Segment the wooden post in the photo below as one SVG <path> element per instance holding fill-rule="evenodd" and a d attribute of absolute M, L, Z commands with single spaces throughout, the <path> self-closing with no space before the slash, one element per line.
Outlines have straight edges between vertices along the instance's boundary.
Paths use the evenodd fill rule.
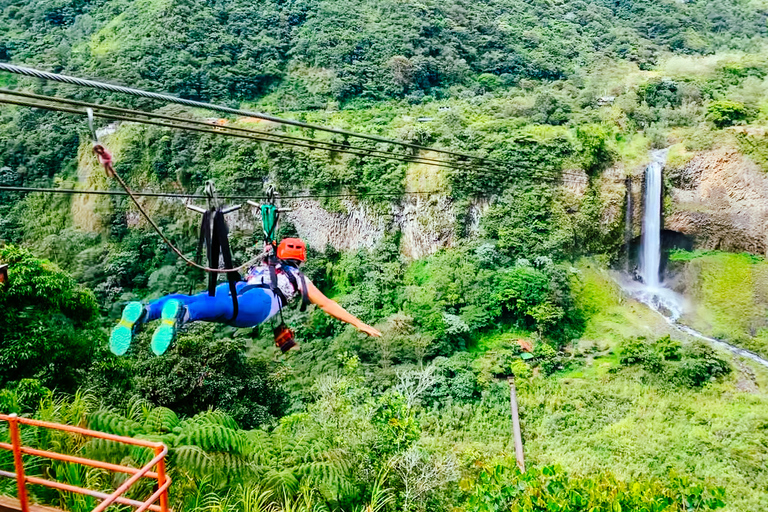
<path fill-rule="evenodd" d="M 510 385 L 510 397 L 511 411 L 515 449 L 515 453 L 518 466 L 522 472 L 525 472 L 525 466 L 523 448 L 519 419 L 519 415 L 514 376 L 509 376 L 508 381 Z"/>
<path fill-rule="evenodd" d="M 625 269 L 627 272 L 631 272 L 630 248 L 633 232 L 633 215 L 632 192 L 632 176 L 627 176 L 625 180 L 626 197 L 625 228 L 624 244 L 625 246 Z"/>

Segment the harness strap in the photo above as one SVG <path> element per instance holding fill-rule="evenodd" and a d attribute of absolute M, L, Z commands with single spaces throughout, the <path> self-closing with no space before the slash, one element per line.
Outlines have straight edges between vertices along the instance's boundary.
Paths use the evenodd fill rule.
<path fill-rule="evenodd" d="M 208 266 L 212 268 L 219 268 L 219 262 L 222 258 L 225 268 L 233 268 L 228 236 L 228 228 L 221 207 L 214 210 L 208 210 L 203 215 L 198 246 L 198 257 L 204 244 L 208 261 Z M 232 322 L 237 318 L 239 311 L 237 296 L 236 285 L 242 279 L 237 271 L 226 272 L 233 305 L 233 315 L 228 321 Z M 208 273 L 208 296 L 215 296 L 218 278 L 218 273 Z"/>
<path fill-rule="evenodd" d="M 309 300 L 307 286 L 305 277 L 303 273 L 299 271 L 299 275 L 301 280 L 302 285 L 300 289 L 302 296 L 302 301 L 300 309 L 300 312 L 305 312 L 310 302 Z"/>
<path fill-rule="evenodd" d="M 282 307 L 287 304 L 287 300 L 285 296 L 278 286 L 278 283 L 276 267 L 276 260 L 274 257 L 270 256 L 268 260 L 268 265 L 270 276 L 270 288 L 273 293 L 278 297 L 278 302 L 280 313 L 282 313 Z"/>
<path fill-rule="evenodd" d="M 228 228 L 224 218 L 224 214 L 220 208 L 217 208 L 214 214 L 213 231 L 213 237 L 214 241 L 213 246 L 220 250 L 225 268 L 233 268 L 232 261 L 231 251 L 228 238 Z M 234 321 L 237 318 L 239 311 L 236 286 L 241 279 L 239 272 L 228 272 L 227 277 L 229 284 L 230 294 L 232 298 L 233 306 L 233 314 L 230 321 Z M 215 274 L 210 274 L 215 281 L 216 279 Z M 218 257 L 215 262 L 218 263 Z"/>
<path fill-rule="evenodd" d="M 305 312 L 309 303 L 306 281 L 304 274 L 297 268 L 283 263 L 282 266 L 292 286 L 301 293 L 302 299 L 300 308 L 300 312 Z M 300 287 L 293 272 L 294 268 L 297 273 L 301 281 L 301 285 Z"/>

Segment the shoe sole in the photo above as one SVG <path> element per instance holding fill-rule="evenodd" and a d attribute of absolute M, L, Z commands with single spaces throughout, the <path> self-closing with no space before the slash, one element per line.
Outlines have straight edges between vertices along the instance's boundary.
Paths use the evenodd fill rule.
<path fill-rule="evenodd" d="M 154 354 L 159 356 L 165 353 L 175 338 L 177 328 L 176 327 L 179 312 L 182 306 L 180 301 L 171 299 L 164 305 L 161 314 L 161 325 L 155 331 L 152 338 L 150 346 Z"/>
<path fill-rule="evenodd" d="M 139 302 L 129 302 L 123 310 L 121 319 L 118 325 L 112 331 L 110 337 L 110 350 L 116 355 L 120 356 L 125 354 L 130 346 L 134 332 L 135 323 L 140 319 L 143 312 L 143 305 Z"/>

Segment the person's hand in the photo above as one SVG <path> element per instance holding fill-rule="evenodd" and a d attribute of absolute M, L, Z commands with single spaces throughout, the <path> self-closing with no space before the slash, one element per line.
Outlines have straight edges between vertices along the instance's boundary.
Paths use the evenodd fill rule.
<path fill-rule="evenodd" d="M 360 331 L 370 336 L 375 337 L 381 337 L 382 333 L 373 327 L 370 326 L 366 324 L 362 324 L 356 328 Z"/>

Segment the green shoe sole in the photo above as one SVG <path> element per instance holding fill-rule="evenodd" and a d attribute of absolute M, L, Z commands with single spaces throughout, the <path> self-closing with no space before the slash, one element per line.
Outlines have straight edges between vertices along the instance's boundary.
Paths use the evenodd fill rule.
<path fill-rule="evenodd" d="M 135 329 L 136 324 L 142 316 L 144 309 L 143 305 L 139 302 L 129 302 L 123 310 L 121 319 L 117 326 L 111 332 L 109 345 L 112 352 L 116 355 L 120 356 L 125 354 L 130 346 Z"/>
<path fill-rule="evenodd" d="M 181 301 L 171 299 L 163 307 L 161 315 L 161 324 L 155 331 L 152 338 L 150 346 L 153 353 L 159 356 L 166 352 L 175 338 L 177 330 L 177 323 L 182 307 Z"/>

